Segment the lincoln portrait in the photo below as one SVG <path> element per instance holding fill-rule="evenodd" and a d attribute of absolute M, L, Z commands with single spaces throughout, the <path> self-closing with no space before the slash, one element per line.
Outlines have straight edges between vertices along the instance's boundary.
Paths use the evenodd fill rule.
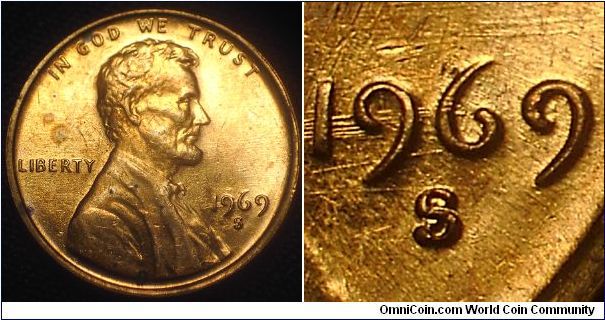
<path fill-rule="evenodd" d="M 97 108 L 107 136 L 114 146 L 108 159 L 88 192 L 79 204 L 69 224 L 67 235 L 67 247 L 70 252 L 90 266 L 128 278 L 153 281 L 189 275 L 209 268 L 226 258 L 231 252 L 219 231 L 210 223 L 210 219 L 184 201 L 185 187 L 173 179 L 180 167 L 199 165 L 202 159 L 202 152 L 196 145 L 204 126 L 211 121 L 199 101 L 200 89 L 194 70 L 201 62 L 192 50 L 169 41 L 148 39 L 125 46 L 102 65 L 97 77 Z"/>

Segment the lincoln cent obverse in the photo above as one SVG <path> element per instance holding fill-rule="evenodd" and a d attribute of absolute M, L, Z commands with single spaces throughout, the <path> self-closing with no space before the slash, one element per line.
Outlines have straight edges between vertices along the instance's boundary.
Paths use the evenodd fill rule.
<path fill-rule="evenodd" d="M 236 271 L 262 249 L 277 230 L 290 206 L 299 172 L 299 135 L 291 102 L 278 76 L 269 64 L 251 44 L 220 24 L 191 14 L 161 9 L 129 12 L 102 19 L 75 32 L 58 45 L 43 59 L 25 84 L 11 119 L 6 147 L 9 180 L 15 202 L 27 226 L 42 246 L 62 265 L 90 282 L 115 291 L 145 295 L 164 295 L 186 292 L 204 287 Z"/>

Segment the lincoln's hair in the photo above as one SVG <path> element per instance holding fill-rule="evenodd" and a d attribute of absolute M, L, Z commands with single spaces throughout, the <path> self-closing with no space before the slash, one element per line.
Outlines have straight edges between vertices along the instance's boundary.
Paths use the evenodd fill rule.
<path fill-rule="evenodd" d="M 133 107 L 140 99 L 149 94 L 154 93 L 161 89 L 163 82 L 161 68 L 165 61 L 171 61 L 185 68 L 192 68 L 198 65 L 199 61 L 198 57 L 191 49 L 180 46 L 170 41 L 160 41 L 150 39 L 130 44 L 111 57 L 103 64 L 97 77 L 97 109 L 102 119 L 108 138 L 112 141 L 120 140 L 120 134 L 124 122 L 130 116 L 138 114 Z"/>

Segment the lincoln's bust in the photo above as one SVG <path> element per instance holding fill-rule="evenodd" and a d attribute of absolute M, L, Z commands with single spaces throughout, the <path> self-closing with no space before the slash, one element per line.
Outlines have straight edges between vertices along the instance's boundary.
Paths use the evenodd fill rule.
<path fill-rule="evenodd" d="M 181 200 L 185 192 L 184 186 L 172 180 L 179 167 L 196 165 L 201 162 L 202 152 L 195 144 L 200 135 L 202 126 L 209 123 L 210 119 L 198 101 L 201 92 L 193 69 L 200 63 L 197 55 L 190 49 L 171 42 L 148 39 L 127 46 L 111 57 L 102 66 L 97 78 L 97 108 L 108 138 L 115 146 L 108 160 L 86 195 L 78 206 L 68 228 L 67 245 L 71 252 L 91 266 L 140 281 L 164 279 L 186 275 L 206 269 L 229 255 L 230 251 L 208 219 Z"/>

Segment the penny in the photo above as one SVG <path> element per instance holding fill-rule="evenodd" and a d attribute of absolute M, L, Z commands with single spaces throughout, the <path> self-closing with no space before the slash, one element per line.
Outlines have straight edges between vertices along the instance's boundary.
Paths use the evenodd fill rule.
<path fill-rule="evenodd" d="M 603 4 L 527 3 L 416 3 L 306 3 L 304 16 L 305 84 L 304 137 L 305 301 L 490 301 L 591 300 L 603 284 L 603 144 Z"/>
<path fill-rule="evenodd" d="M 97 21 L 75 32 L 60 43 L 43 59 L 25 84 L 10 121 L 6 146 L 8 175 L 13 197 L 26 225 L 44 249 L 63 266 L 87 281 L 117 292 L 142 295 L 167 295 L 185 293 L 205 287 L 234 273 L 258 254 L 274 235 L 290 208 L 299 171 L 299 135 L 292 104 L 279 77 L 261 53 L 239 35 L 218 23 L 192 14 L 166 10 L 142 10 L 122 13 Z"/>

